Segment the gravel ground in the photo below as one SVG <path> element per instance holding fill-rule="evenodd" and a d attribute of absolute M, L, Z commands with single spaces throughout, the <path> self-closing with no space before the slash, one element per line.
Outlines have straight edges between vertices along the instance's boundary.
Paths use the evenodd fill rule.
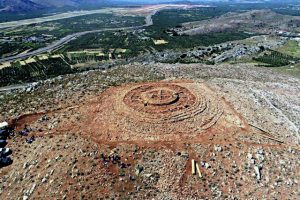
<path fill-rule="evenodd" d="M 13 164 L 7 167 L 0 168 L 0 199 L 154 199 L 298 199 L 300 194 L 299 187 L 300 175 L 299 170 L 300 162 L 299 150 L 300 98 L 300 80 L 265 68 L 258 68 L 247 65 L 220 65 L 216 66 L 197 64 L 188 65 L 174 64 L 142 64 L 137 63 L 102 71 L 92 71 L 80 74 L 67 75 L 35 84 L 21 90 L 17 90 L 0 95 L 0 121 L 12 121 L 18 117 L 19 121 L 14 121 L 18 131 L 26 130 L 30 136 L 22 136 L 18 134 L 9 140 L 8 147 L 12 149 Z M 202 134 L 197 135 L 191 140 L 185 140 L 178 135 L 171 140 L 152 141 L 147 138 L 106 141 L 98 141 L 81 131 L 75 131 L 72 126 L 57 130 L 60 124 L 75 123 L 81 121 L 80 108 L 94 104 L 90 103 L 108 88 L 134 82 L 146 82 L 185 79 L 204 84 L 216 94 L 215 98 L 222 99 L 234 114 L 222 115 L 218 123 Z M 192 159 L 198 163 L 202 176 L 192 175 Z M 35 136 L 35 140 L 30 144 L 26 142 L 26 138 Z M 238 123 L 231 116 L 239 116 L 242 122 Z M 220 121 L 225 125 L 219 126 Z"/>

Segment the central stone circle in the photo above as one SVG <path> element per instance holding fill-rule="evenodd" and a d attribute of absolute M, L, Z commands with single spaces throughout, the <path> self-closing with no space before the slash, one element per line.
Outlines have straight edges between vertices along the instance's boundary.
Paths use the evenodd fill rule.
<path fill-rule="evenodd" d="M 128 92 L 124 97 L 123 102 L 129 107 L 135 110 L 135 111 L 152 114 L 171 114 L 174 112 L 189 108 L 197 103 L 197 98 L 187 89 L 178 85 L 165 83 L 153 85 L 143 85 L 133 89 Z"/>
<path fill-rule="evenodd" d="M 162 88 L 157 89 L 151 90 L 141 94 L 141 98 L 143 101 L 145 106 L 152 105 L 158 106 L 167 105 L 174 103 L 179 100 L 179 94 L 174 91 L 168 89 Z"/>

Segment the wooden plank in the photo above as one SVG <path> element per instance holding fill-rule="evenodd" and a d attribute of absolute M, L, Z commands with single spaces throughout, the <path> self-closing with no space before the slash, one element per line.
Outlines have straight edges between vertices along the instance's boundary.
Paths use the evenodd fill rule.
<path fill-rule="evenodd" d="M 199 164 L 197 163 L 196 162 L 196 167 L 199 178 L 202 178 L 202 174 L 200 170 Z"/>
<path fill-rule="evenodd" d="M 191 162 L 192 162 L 192 175 L 195 175 L 196 173 L 195 160 L 193 158 Z"/>

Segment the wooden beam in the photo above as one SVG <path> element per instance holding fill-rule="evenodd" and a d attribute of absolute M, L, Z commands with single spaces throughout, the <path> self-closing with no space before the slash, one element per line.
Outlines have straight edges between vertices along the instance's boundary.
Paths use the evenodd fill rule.
<path fill-rule="evenodd" d="M 195 164 L 196 164 L 194 159 L 192 159 L 191 163 L 192 161 L 192 175 L 195 175 L 196 173 L 196 168 Z"/>
<path fill-rule="evenodd" d="M 196 167 L 199 178 L 202 178 L 202 174 L 200 170 L 199 164 L 197 163 L 196 162 Z"/>

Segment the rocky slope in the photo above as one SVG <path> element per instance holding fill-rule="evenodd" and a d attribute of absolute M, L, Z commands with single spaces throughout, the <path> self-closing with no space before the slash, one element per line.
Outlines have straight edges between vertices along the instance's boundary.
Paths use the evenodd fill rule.
<path fill-rule="evenodd" d="M 275 30 L 287 30 L 291 32 L 299 32 L 300 18 L 299 16 L 294 16 L 282 15 L 277 13 L 270 10 L 252 10 L 247 12 L 239 13 L 227 13 L 221 16 L 212 19 L 193 22 L 183 23 L 182 27 L 173 29 L 178 35 L 199 35 L 219 32 L 234 31 L 245 31 L 247 32 L 263 34 L 275 32 Z"/>
<path fill-rule="evenodd" d="M 34 2 L 30 0 L 0 0 L 0 12 L 24 12 L 41 9 L 43 8 L 43 6 Z"/>
<path fill-rule="evenodd" d="M 57 0 L 0 0 L 0 12 L 9 12 L 13 13 L 20 12 L 26 12 L 39 10 L 47 8 L 51 8 L 70 7 L 79 8 L 84 5 L 86 6 L 105 5 L 109 5 L 109 1 L 105 0 L 63 0 L 65 1 Z"/>
<path fill-rule="evenodd" d="M 94 198 L 167 199 L 239 199 L 262 198 L 295 199 L 299 198 L 299 150 L 300 104 L 298 95 L 300 91 L 300 80 L 265 68 L 259 68 L 248 65 L 221 65 L 211 66 L 199 64 L 186 65 L 178 64 L 145 64 L 137 63 L 101 71 L 91 71 L 80 74 L 67 75 L 33 85 L 23 90 L 7 93 L 0 96 L 0 121 L 9 121 L 16 129 L 16 135 L 10 140 L 8 145 L 13 151 L 13 164 L 0 169 L 0 197 L 14 199 L 28 199 L 51 198 L 65 199 L 74 198 L 90 199 Z M 205 113 L 215 113 L 216 110 L 222 112 L 207 121 L 213 120 L 209 127 L 201 125 L 201 115 Z M 142 107 L 138 91 L 149 93 L 152 100 L 147 102 L 150 107 Z M 197 162 L 200 173 L 193 174 L 193 159 Z M 182 92 L 170 96 L 170 91 L 177 89 Z M 35 136 L 35 141 L 29 143 L 24 139 Z M 151 120 L 151 115 L 141 114 L 143 110 L 157 117 Z M 188 108 L 195 105 L 202 105 L 198 110 Z M 29 136 L 22 136 L 18 131 L 24 130 Z M 148 91 L 144 85 L 156 85 Z M 123 98 L 123 94 L 134 94 L 129 98 Z M 164 128 L 159 120 L 167 120 Z M 159 104 L 163 106 L 158 109 L 150 108 Z M 156 90 L 162 95 L 156 99 Z M 135 109 L 130 116 L 128 109 Z M 102 123 L 106 118 L 108 123 Z M 169 124 L 168 119 L 174 122 Z"/>

